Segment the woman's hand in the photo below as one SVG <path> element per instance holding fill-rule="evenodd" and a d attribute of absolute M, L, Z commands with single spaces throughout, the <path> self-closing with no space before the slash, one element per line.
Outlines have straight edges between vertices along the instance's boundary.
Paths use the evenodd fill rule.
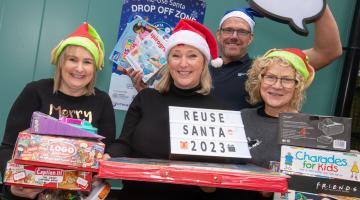
<path fill-rule="evenodd" d="M 264 192 L 262 191 L 260 192 L 263 197 L 268 198 L 272 196 L 273 194 L 273 192 Z"/>
<path fill-rule="evenodd" d="M 109 160 L 111 158 L 109 154 L 105 153 L 101 159 L 103 161 Z"/>
<path fill-rule="evenodd" d="M 211 187 L 204 186 L 200 187 L 203 192 L 207 193 L 211 193 L 216 191 L 216 187 Z"/>
<path fill-rule="evenodd" d="M 131 69 L 127 72 L 130 74 L 128 74 L 132 81 L 134 87 L 138 92 L 148 87 L 142 80 L 143 76 L 143 72 L 139 70 L 135 70 Z"/>
<path fill-rule="evenodd" d="M 33 199 L 37 197 L 37 195 L 43 191 L 44 191 L 44 189 L 36 188 L 26 188 L 12 185 L 10 188 L 11 193 L 16 196 L 21 197 Z"/>

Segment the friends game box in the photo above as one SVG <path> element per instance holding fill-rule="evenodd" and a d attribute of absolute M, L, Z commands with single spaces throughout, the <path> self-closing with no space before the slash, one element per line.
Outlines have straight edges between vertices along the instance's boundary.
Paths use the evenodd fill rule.
<path fill-rule="evenodd" d="M 113 158 L 107 161 L 100 161 L 100 165 L 98 175 L 99 178 L 117 179 L 134 180 L 152 182 L 157 182 L 177 184 L 182 184 L 203 186 L 229 188 L 250 190 L 276 192 L 286 192 L 288 188 L 287 181 L 288 176 L 273 172 L 266 169 L 251 165 L 243 165 L 194 162 L 175 161 L 154 159 L 128 158 Z"/>
<path fill-rule="evenodd" d="M 359 198 L 353 197 L 339 196 L 335 195 L 331 195 L 319 193 L 313 193 L 305 192 L 290 190 L 286 193 L 281 193 L 283 194 L 277 193 L 275 193 L 274 196 L 273 200 L 360 200 Z"/>

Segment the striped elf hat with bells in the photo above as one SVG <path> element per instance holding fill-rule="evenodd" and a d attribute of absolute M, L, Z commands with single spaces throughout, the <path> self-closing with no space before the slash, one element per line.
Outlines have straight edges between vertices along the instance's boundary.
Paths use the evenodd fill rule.
<path fill-rule="evenodd" d="M 267 52 L 264 56 L 265 58 L 278 57 L 282 58 L 286 60 L 292 65 L 294 69 L 298 72 L 304 77 L 306 81 L 305 86 L 306 88 L 310 86 L 313 80 L 315 75 L 315 71 L 313 67 L 309 64 L 309 60 L 307 56 L 302 50 L 294 48 L 285 48 L 283 49 L 272 49 Z"/>
<path fill-rule="evenodd" d="M 86 22 L 83 23 L 83 24 L 79 26 L 77 30 L 68 36 L 57 45 L 53 50 L 51 54 L 51 63 L 55 65 L 56 65 L 59 57 L 66 46 L 71 45 L 77 46 L 81 46 L 87 49 L 92 55 L 94 59 L 96 64 L 96 68 L 101 71 L 104 65 L 104 45 L 102 40 L 100 36 L 97 32 L 91 25 Z"/>

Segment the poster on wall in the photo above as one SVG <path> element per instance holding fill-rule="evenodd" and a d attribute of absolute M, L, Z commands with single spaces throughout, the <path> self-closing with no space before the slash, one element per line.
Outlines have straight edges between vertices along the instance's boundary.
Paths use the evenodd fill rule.
<path fill-rule="evenodd" d="M 141 0 L 124 0 L 120 19 L 121 17 L 118 33 L 118 40 L 122 39 L 122 36 L 126 31 L 128 23 L 133 22 L 138 17 L 146 21 L 153 26 L 167 34 L 171 34 L 172 30 L 180 19 L 185 18 L 194 20 L 203 23 L 206 6 L 205 0 Z M 123 48 L 123 52 L 117 53 L 113 51 L 110 55 L 110 60 L 118 59 L 124 66 L 120 68 L 118 64 L 113 65 L 111 78 L 109 92 L 114 108 L 120 110 L 127 110 L 132 100 L 136 96 L 137 92 L 133 86 L 131 80 L 123 69 L 127 67 L 126 56 L 131 50 L 132 46 L 131 45 L 133 41 L 125 38 L 122 44 Z M 119 40 L 117 45 L 121 43 Z M 123 62 L 120 61 L 124 58 Z"/>

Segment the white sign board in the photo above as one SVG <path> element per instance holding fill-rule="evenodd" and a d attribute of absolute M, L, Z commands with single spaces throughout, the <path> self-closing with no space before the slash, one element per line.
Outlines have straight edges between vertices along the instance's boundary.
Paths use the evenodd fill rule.
<path fill-rule="evenodd" d="M 314 21 L 321 16 L 325 8 L 326 4 L 325 0 L 293 0 L 289 1 L 279 0 L 251 0 L 250 3 L 251 7 L 257 11 L 270 18 L 277 21 L 289 24 L 292 30 L 299 34 L 304 35 L 308 35 L 308 31 L 305 24 Z"/>
<path fill-rule="evenodd" d="M 171 154 L 189 155 L 218 157 L 239 158 L 251 158 L 245 133 L 244 126 L 242 121 L 240 111 L 235 111 L 219 110 L 169 106 L 170 132 Z"/>

